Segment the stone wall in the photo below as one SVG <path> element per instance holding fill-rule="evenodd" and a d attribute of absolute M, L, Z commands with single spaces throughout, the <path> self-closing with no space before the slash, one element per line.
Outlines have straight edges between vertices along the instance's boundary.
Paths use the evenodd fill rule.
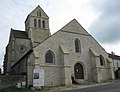
<path fill-rule="evenodd" d="M 14 86 L 18 83 L 21 83 L 26 81 L 26 76 L 24 75 L 0 75 L 0 90 L 2 88 L 6 88 L 10 86 Z"/>
<path fill-rule="evenodd" d="M 93 74 L 94 74 L 93 72 L 93 68 L 96 66 L 94 60 L 91 59 L 90 50 L 90 48 L 94 48 L 97 53 L 98 51 L 99 55 L 103 55 L 105 59 L 106 64 L 107 64 L 106 58 L 108 58 L 108 54 L 106 52 L 99 44 L 99 43 L 96 42 L 92 36 L 88 35 L 78 34 L 74 33 L 64 32 L 58 31 L 58 32 L 49 38 L 34 49 L 34 52 L 37 52 L 39 58 L 38 58 L 34 61 L 40 64 L 38 65 L 41 65 L 46 66 L 47 64 L 45 62 L 45 53 L 49 50 L 51 50 L 55 55 L 55 62 L 51 65 L 56 65 L 61 66 L 66 63 L 71 66 L 71 74 L 70 72 L 69 76 L 74 75 L 74 67 L 76 63 L 79 63 L 83 65 L 84 77 L 84 79 L 82 79 L 82 83 L 84 80 L 85 82 L 87 81 L 92 82 L 94 81 Z M 62 60 L 61 54 L 60 51 L 60 46 L 61 44 L 65 46 L 68 49 L 69 53 L 67 60 Z M 75 47 L 74 42 L 77 37 L 80 40 L 81 44 L 81 53 L 76 53 L 75 51 Z M 102 78 L 105 80 L 109 79 L 108 73 L 107 75 L 101 75 L 101 79 Z M 108 72 L 108 71 L 109 70 L 105 69 L 109 67 L 105 66 L 103 70 L 104 72 L 105 70 L 105 74 Z M 48 74 L 49 77 L 53 76 L 53 74 L 49 73 Z M 53 81 L 59 81 L 59 79 L 55 78 L 57 79 Z M 55 71 L 54 75 L 56 76 L 57 73 Z M 67 73 L 66 71 L 65 73 Z M 47 85 L 49 85 L 48 83 Z M 40 49 L 41 48 L 43 49 Z"/>

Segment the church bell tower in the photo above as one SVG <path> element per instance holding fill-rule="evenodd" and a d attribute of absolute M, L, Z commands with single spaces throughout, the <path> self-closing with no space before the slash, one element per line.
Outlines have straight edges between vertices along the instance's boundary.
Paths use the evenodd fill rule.
<path fill-rule="evenodd" d="M 25 23 L 25 31 L 27 31 L 28 35 L 32 42 L 33 46 L 35 46 L 40 43 L 46 39 L 50 36 L 49 21 L 49 17 L 47 15 L 39 5 L 27 16 Z"/>

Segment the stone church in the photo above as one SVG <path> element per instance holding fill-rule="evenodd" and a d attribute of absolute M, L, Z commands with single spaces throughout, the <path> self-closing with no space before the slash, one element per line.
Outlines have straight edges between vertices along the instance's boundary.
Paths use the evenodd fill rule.
<path fill-rule="evenodd" d="M 52 86 L 67 85 L 71 85 L 72 83 L 76 83 L 97 82 L 101 82 L 109 80 L 114 79 L 114 75 L 112 67 L 112 63 L 108 56 L 107 52 L 105 50 L 88 32 L 81 26 L 79 22 L 75 19 L 72 20 L 58 31 L 52 35 L 51 35 L 49 27 L 49 19 L 48 15 L 44 12 L 42 8 L 38 5 L 27 17 L 25 21 L 25 31 L 17 30 L 11 28 L 10 36 L 8 45 L 6 47 L 6 52 L 4 62 L 4 74 L 11 75 L 26 75 L 26 80 L 27 86 L 32 85 L 33 85 L 33 75 L 34 69 L 40 69 L 44 70 L 44 86 Z"/>

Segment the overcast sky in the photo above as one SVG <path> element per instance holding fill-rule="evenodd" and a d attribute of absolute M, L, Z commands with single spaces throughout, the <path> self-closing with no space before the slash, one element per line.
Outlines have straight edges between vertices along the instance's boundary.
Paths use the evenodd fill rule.
<path fill-rule="evenodd" d="M 80 24 L 97 40 L 103 47 L 106 51 L 110 53 L 112 51 L 119 55 L 120 55 L 120 30 L 119 32 L 120 26 L 120 22 L 119 24 L 120 16 L 120 0 L 2 0 L 0 3 L 0 66 L 2 65 L 5 52 L 5 46 L 7 45 L 9 37 L 10 29 L 11 28 L 20 30 L 24 30 L 24 22 L 27 16 L 33 9 L 39 5 L 43 8 L 43 10 L 47 13 L 50 18 L 50 27 L 51 33 L 53 33 L 57 31 L 66 24 L 74 18 L 77 19 Z"/>

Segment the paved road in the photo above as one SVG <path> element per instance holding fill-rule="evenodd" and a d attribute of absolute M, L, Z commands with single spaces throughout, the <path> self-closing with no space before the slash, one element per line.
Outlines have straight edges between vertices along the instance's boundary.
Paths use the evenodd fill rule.
<path fill-rule="evenodd" d="M 120 92 L 120 82 L 114 82 L 116 83 L 107 84 L 99 86 L 86 88 L 80 89 L 69 90 L 63 91 L 56 91 L 59 92 Z"/>

